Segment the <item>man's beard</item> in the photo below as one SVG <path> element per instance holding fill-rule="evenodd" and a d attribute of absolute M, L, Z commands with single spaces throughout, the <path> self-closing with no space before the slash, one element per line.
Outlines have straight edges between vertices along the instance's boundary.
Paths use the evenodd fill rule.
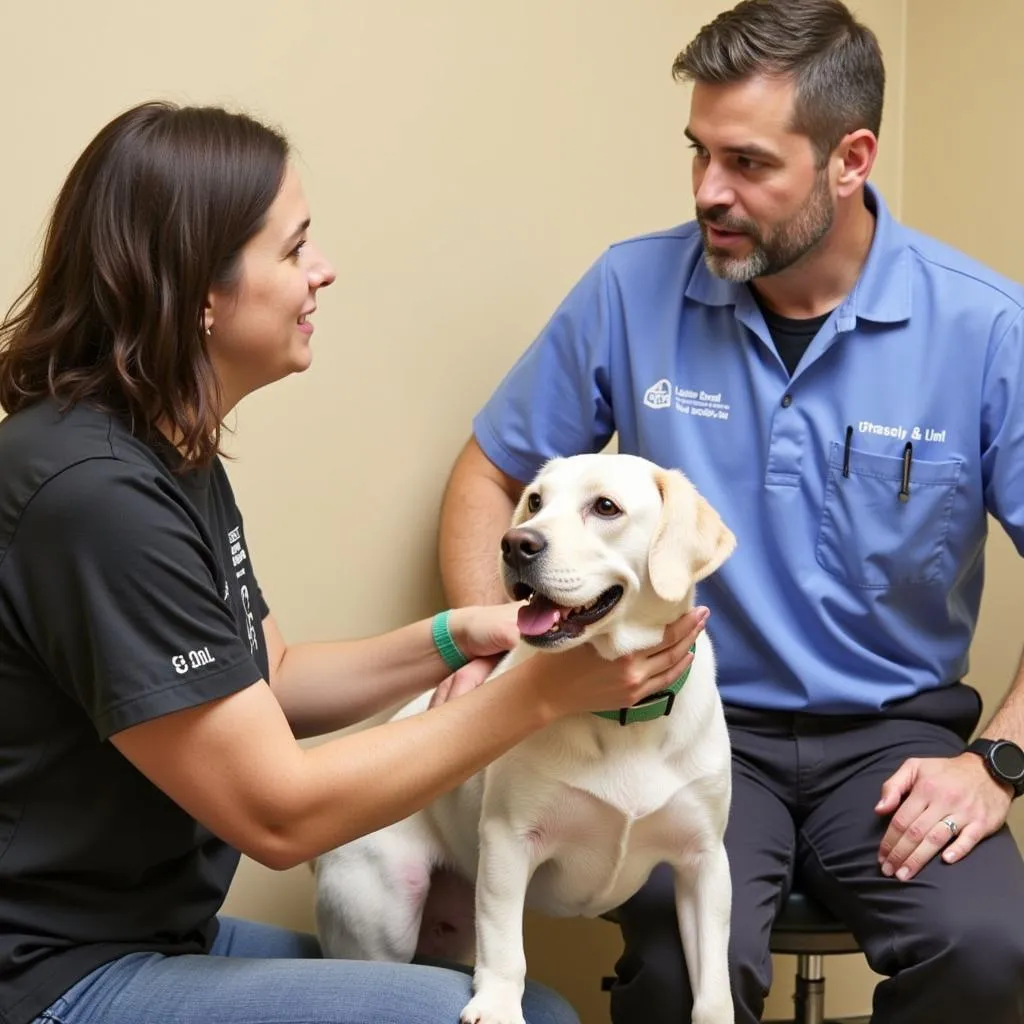
<path fill-rule="evenodd" d="M 776 274 L 790 267 L 815 248 L 830 229 L 834 221 L 835 209 L 829 192 L 827 174 L 820 171 L 808 201 L 794 216 L 776 226 L 766 239 L 752 220 L 729 217 L 724 207 L 714 207 L 697 213 L 704 244 L 704 257 L 708 269 L 717 276 L 736 283 L 746 283 L 755 278 Z M 741 232 L 749 238 L 754 248 L 744 257 L 733 256 L 725 249 L 714 247 L 710 242 L 707 228 L 708 224 L 723 230 Z"/>

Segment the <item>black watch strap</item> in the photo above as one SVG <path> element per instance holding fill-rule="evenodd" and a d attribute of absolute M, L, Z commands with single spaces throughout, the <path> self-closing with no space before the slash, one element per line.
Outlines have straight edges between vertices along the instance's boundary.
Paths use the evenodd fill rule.
<path fill-rule="evenodd" d="M 1003 739 L 996 740 L 979 738 L 968 745 L 967 750 L 980 756 L 991 776 L 998 781 L 1011 786 L 1014 792 L 1014 798 L 1024 795 L 1024 750 L 1011 741 Z"/>

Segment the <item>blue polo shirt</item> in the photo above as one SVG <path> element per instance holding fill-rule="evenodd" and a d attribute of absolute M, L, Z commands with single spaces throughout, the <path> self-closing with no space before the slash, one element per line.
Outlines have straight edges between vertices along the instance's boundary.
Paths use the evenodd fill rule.
<path fill-rule="evenodd" d="M 1024 288 L 954 250 L 893 221 L 877 191 L 867 189 L 866 200 L 876 213 L 876 231 L 867 261 L 852 292 L 825 322 L 790 379 L 749 288 L 717 278 L 704 265 L 699 227 L 693 222 L 611 246 L 584 275 L 474 420 L 474 435 L 487 456 L 504 472 L 526 482 L 548 457 L 600 450 L 617 430 L 619 449 L 684 471 L 739 538 L 736 552 L 700 589 L 699 600 L 710 607 L 722 699 L 735 705 L 831 713 L 866 712 L 963 678 L 980 605 L 987 510 L 1002 523 L 1021 552 L 1024 530 Z M 900 501 L 908 461 L 910 487 Z"/>

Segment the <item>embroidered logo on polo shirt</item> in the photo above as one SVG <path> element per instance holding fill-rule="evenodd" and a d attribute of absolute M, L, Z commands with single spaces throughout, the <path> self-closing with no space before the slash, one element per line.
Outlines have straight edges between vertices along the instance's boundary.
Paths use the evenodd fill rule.
<path fill-rule="evenodd" d="M 672 400 L 672 384 L 668 379 L 662 378 L 649 388 L 645 393 L 643 401 L 645 405 L 653 409 L 670 408 Z"/>
<path fill-rule="evenodd" d="M 913 442 L 922 441 L 941 444 L 947 443 L 947 429 L 928 426 L 913 425 L 909 427 L 903 424 L 881 424 L 866 420 L 860 420 L 857 425 L 858 432 L 882 437 L 890 437 L 902 442 L 908 439 Z"/>
<path fill-rule="evenodd" d="M 673 407 L 677 412 L 694 417 L 721 420 L 729 419 L 731 407 L 725 402 L 721 391 L 715 392 L 678 386 L 674 386 L 668 378 L 662 378 L 646 390 L 643 400 L 644 405 L 653 409 L 666 409 Z"/>

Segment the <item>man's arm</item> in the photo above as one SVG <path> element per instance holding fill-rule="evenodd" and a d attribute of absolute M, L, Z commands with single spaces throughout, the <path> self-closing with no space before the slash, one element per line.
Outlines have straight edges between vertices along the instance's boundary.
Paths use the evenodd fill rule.
<path fill-rule="evenodd" d="M 965 857 L 982 840 L 1004 826 L 1012 802 L 1011 788 L 993 779 L 979 755 L 967 752 L 952 758 L 909 759 L 884 784 L 876 812 L 892 817 L 879 849 L 883 873 L 902 879 L 913 877 L 938 851 L 947 864 Z M 995 310 L 978 308 L 978 317 L 992 317 L 980 406 L 980 432 L 983 439 L 980 463 L 985 510 L 1000 522 L 1020 554 L 1024 554 L 1024 482 L 1020 470 L 1020 442 L 1024 434 L 1024 310 L 1012 299 Z M 1006 738 L 1024 747 L 1024 657 L 1011 687 L 981 736 L 990 739 Z"/>
<path fill-rule="evenodd" d="M 446 599 L 454 607 L 475 604 L 495 603 L 507 600 L 502 588 L 498 571 L 500 538 L 508 527 L 511 515 L 525 484 L 499 470 L 487 457 L 474 439 L 470 438 L 457 459 L 449 478 L 442 502 L 438 546 L 441 577 Z"/>
<path fill-rule="evenodd" d="M 1024 654 L 1022 654 L 1015 679 L 1010 690 L 988 725 L 980 734 L 984 738 L 994 739 L 1007 738 L 1024 748 Z"/>

